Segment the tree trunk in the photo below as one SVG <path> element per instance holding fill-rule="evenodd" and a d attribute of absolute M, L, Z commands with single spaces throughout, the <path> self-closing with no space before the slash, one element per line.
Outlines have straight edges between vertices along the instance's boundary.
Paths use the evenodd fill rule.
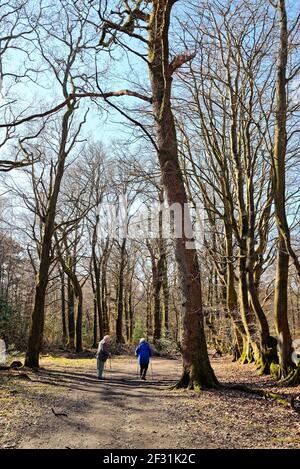
<path fill-rule="evenodd" d="M 149 340 L 153 333 L 152 320 L 152 301 L 151 288 L 149 284 L 147 285 L 146 294 L 146 334 L 147 340 Z"/>
<path fill-rule="evenodd" d="M 26 354 L 25 365 L 29 367 L 39 367 L 39 356 L 43 339 L 45 308 L 45 299 L 48 282 L 49 270 L 51 263 L 51 246 L 55 220 L 57 202 L 64 171 L 67 154 L 66 149 L 68 134 L 69 121 L 74 111 L 73 105 L 69 104 L 67 110 L 63 116 L 62 121 L 62 126 L 61 139 L 56 170 L 55 179 L 52 192 L 48 204 L 41 243 L 41 252 L 38 271 L 36 278 L 36 284 L 33 311 L 32 314 L 32 323 L 29 337 L 27 353 Z"/>
<path fill-rule="evenodd" d="M 118 298 L 117 309 L 116 332 L 116 339 L 117 343 L 124 343 L 123 330 L 123 320 L 124 298 L 124 270 L 125 266 L 126 244 L 126 238 L 123 238 L 120 253 L 120 261 L 118 281 Z"/>
<path fill-rule="evenodd" d="M 239 268 L 239 300 L 240 312 L 244 330 L 245 332 L 245 336 L 243 336 L 243 351 L 240 360 L 243 363 L 251 363 L 254 359 L 253 355 L 252 342 L 255 336 L 255 320 L 251 311 L 249 303 L 248 294 L 247 280 L 246 261 L 246 249 L 240 249 L 238 264 Z"/>
<path fill-rule="evenodd" d="M 77 353 L 81 352 L 83 348 L 82 339 L 82 330 L 83 308 L 83 299 L 82 288 L 79 281 L 76 276 L 75 272 L 71 271 L 65 263 L 63 267 L 65 270 L 65 272 L 70 280 L 70 286 L 72 290 L 72 313 L 71 317 L 72 325 L 72 329 L 74 326 L 75 318 L 76 316 L 76 325 L 75 332 L 73 328 L 72 335 L 72 341 L 73 347 L 71 347 L 71 339 L 70 342 L 70 348 L 74 348 L 74 331 L 76 334 L 75 349 Z M 75 296 L 75 301 L 73 300 Z M 76 310 L 76 315 L 74 314 Z"/>
<path fill-rule="evenodd" d="M 130 323 L 129 316 L 128 297 L 128 293 L 129 295 L 128 288 L 128 284 L 127 287 L 125 291 L 124 300 L 124 307 L 125 319 L 126 337 L 126 342 L 129 343 L 130 339 Z"/>
<path fill-rule="evenodd" d="M 129 340 L 130 344 L 132 341 L 134 324 L 134 310 L 132 300 L 132 289 L 130 289 L 128 304 L 129 308 L 129 323 L 130 327 Z"/>
<path fill-rule="evenodd" d="M 237 361 L 241 358 L 243 351 L 243 336 L 247 336 L 238 311 L 238 300 L 235 285 L 235 278 L 234 265 L 232 261 L 233 256 L 232 231 L 232 226 L 226 222 L 224 223 L 225 233 L 225 252 L 227 261 L 226 262 L 226 305 L 227 311 L 231 319 L 232 333 L 232 347 L 233 361 Z M 223 206 L 230 210 L 228 204 Z"/>
<path fill-rule="evenodd" d="M 72 289 L 72 307 L 73 313 L 72 318 L 72 329 L 74 326 L 74 305 L 76 308 L 76 326 L 75 330 L 76 334 L 76 339 L 75 348 L 77 353 L 81 353 L 83 349 L 82 340 L 82 330 L 83 308 L 83 298 L 82 287 L 77 277 L 76 272 L 76 265 L 74 261 L 76 254 L 70 257 L 69 250 L 67 240 L 67 236 L 65 232 L 62 238 L 67 256 L 67 261 L 63 258 L 58 241 L 57 235 L 55 234 L 56 239 L 56 243 L 58 255 L 61 265 L 64 271 L 68 277 L 68 281 L 69 289 Z M 75 306 L 74 304 L 74 296 L 75 297 Z M 74 247 L 74 253 L 76 250 Z M 74 333 L 72 330 L 72 335 Z"/>
<path fill-rule="evenodd" d="M 68 283 L 67 281 L 68 287 L 68 334 L 69 338 L 68 343 L 68 348 L 72 351 L 75 347 L 75 301 L 74 292 L 71 280 L 68 276 Z"/>
<path fill-rule="evenodd" d="M 108 246 L 109 240 L 107 240 L 104 250 L 101 268 L 101 288 L 102 308 L 104 336 L 110 333 L 110 328 L 108 310 L 108 305 L 107 301 L 108 297 L 107 286 L 107 267 L 109 255 L 109 248 Z"/>
<path fill-rule="evenodd" d="M 96 348 L 97 346 L 98 340 L 97 331 L 98 327 L 97 318 L 97 301 L 94 293 L 93 304 L 93 343 L 92 348 Z"/>
<path fill-rule="evenodd" d="M 178 386 L 198 389 L 204 386 L 216 387 L 218 383 L 209 361 L 203 323 L 200 271 L 196 249 L 186 244 L 191 241 L 190 236 L 186 234 L 186 230 L 191 230 L 191 219 L 187 209 L 187 197 L 182 172 L 179 165 L 177 135 L 171 105 L 172 68 L 169 62 L 169 53 L 168 34 L 171 11 L 174 1 L 158 0 L 153 2 L 153 12 L 149 21 L 149 51 L 148 58 L 153 101 L 153 108 L 156 124 L 158 157 L 162 175 L 162 180 L 169 205 L 177 204 L 181 207 L 182 219 L 181 224 L 182 236 L 174 239 L 175 249 L 175 255 L 178 268 L 182 298 L 182 321 L 183 329 L 182 342 L 183 374 Z"/>
<path fill-rule="evenodd" d="M 66 312 L 65 283 L 65 278 L 63 270 L 59 270 L 61 281 L 61 304 L 62 324 L 62 342 L 63 346 L 65 346 L 67 342 L 67 331 L 66 316 Z"/>
<path fill-rule="evenodd" d="M 91 265 L 90 277 L 91 275 L 91 280 L 93 295 L 93 341 L 92 348 L 96 348 L 97 346 L 97 333 L 98 325 L 97 318 L 98 314 L 97 305 L 96 291 L 95 284 L 94 276 L 92 271 L 92 267 Z"/>
<path fill-rule="evenodd" d="M 167 260 L 165 255 L 165 257 L 163 267 L 163 271 L 162 275 L 163 277 L 162 281 L 163 293 L 164 315 L 164 331 L 166 338 L 169 334 L 169 306 L 170 296 L 168 280 L 168 273 Z"/>
<path fill-rule="evenodd" d="M 160 294 L 162 285 L 161 270 L 161 263 L 160 258 L 157 262 L 153 248 L 147 239 L 147 246 L 150 253 L 152 269 L 152 289 L 153 293 L 154 313 L 154 332 L 153 339 L 155 343 L 159 343 L 161 336 L 161 303 Z"/>
<path fill-rule="evenodd" d="M 286 378 L 292 365 L 291 358 L 292 352 L 290 331 L 288 321 L 288 287 L 289 257 L 285 240 L 284 233 L 289 233 L 285 207 L 286 199 L 285 165 L 287 142 L 286 127 L 287 113 L 286 72 L 288 56 L 288 38 L 287 17 L 285 4 L 285 0 L 278 0 L 277 7 L 280 18 L 280 47 L 278 55 L 277 77 L 276 88 L 276 117 L 274 151 L 274 198 L 276 222 L 278 230 L 277 255 L 275 288 L 274 307 L 276 328 L 278 339 L 278 346 L 281 376 Z"/>
<path fill-rule="evenodd" d="M 82 330 L 83 310 L 83 299 L 81 286 L 78 286 L 81 288 L 76 288 L 76 309 L 77 313 L 76 322 L 76 352 L 78 353 L 82 352 L 83 348 L 82 335 Z"/>
<path fill-rule="evenodd" d="M 101 265 L 100 267 L 101 262 L 100 262 L 96 253 L 97 237 L 97 233 L 99 221 L 99 215 L 96 216 L 96 221 L 93 232 L 92 243 L 92 258 L 93 268 L 95 280 L 95 288 L 96 300 L 98 319 L 100 339 L 104 336 L 104 329 L 102 309 L 102 305 L 100 279 L 100 273 Z"/>

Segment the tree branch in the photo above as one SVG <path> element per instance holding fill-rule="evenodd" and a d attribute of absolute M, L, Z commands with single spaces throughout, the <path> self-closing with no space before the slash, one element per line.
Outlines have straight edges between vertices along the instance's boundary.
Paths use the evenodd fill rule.
<path fill-rule="evenodd" d="M 87 97 L 94 98 L 100 97 L 98 98 L 106 99 L 110 97 L 114 97 L 127 96 L 135 97 L 151 104 L 152 102 L 152 97 L 145 96 L 137 92 L 129 90 L 124 89 L 124 90 L 113 91 L 105 93 L 95 93 L 91 92 L 83 93 L 73 93 L 69 95 L 67 99 L 51 109 L 42 113 L 33 114 L 24 118 L 11 123 L 4 124 L 0 124 L 0 128 L 15 127 L 24 123 L 38 118 L 42 118 L 49 115 L 53 114 L 57 112 L 70 103 L 74 99 L 78 99 Z"/>
<path fill-rule="evenodd" d="M 171 62 L 170 65 L 170 70 L 171 74 L 173 73 L 179 68 L 186 63 L 192 60 L 196 55 L 196 53 L 194 51 L 193 53 L 185 52 L 186 53 L 179 54 L 176 56 L 174 58 Z"/>

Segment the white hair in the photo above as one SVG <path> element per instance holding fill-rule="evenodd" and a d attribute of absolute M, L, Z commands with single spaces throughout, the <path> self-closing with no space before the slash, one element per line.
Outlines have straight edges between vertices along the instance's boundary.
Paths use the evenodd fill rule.
<path fill-rule="evenodd" d="M 140 343 L 146 342 L 146 339 L 145 338 L 141 338 L 140 341 Z"/>

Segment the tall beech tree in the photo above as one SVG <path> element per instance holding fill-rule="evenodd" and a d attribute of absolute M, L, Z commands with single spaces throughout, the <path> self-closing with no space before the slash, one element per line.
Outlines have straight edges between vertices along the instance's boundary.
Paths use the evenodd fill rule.
<path fill-rule="evenodd" d="M 75 109 L 75 102 L 69 104 L 67 109 L 63 116 L 61 126 L 62 131 L 60 145 L 58 153 L 58 164 L 52 191 L 48 203 L 44 224 L 38 272 L 37 271 L 34 305 L 32 315 L 32 323 L 25 363 L 27 367 L 39 367 L 39 354 L 41 349 L 42 343 L 44 320 L 45 297 L 48 281 L 49 270 L 51 262 L 51 249 L 53 232 L 55 227 L 55 220 L 56 208 L 61 182 L 63 176 L 66 157 L 71 149 L 67 147 L 68 135 L 68 130 L 71 117 Z"/>
<path fill-rule="evenodd" d="M 121 2 L 119 13 L 119 19 L 124 17 L 124 10 L 127 17 L 118 23 L 102 17 L 104 24 L 101 40 L 103 45 L 112 43 L 118 34 L 130 36 L 143 43 L 147 50 L 147 62 L 152 93 L 150 100 L 155 123 L 156 137 L 155 146 L 161 171 L 163 185 L 169 205 L 178 204 L 181 208 L 183 215 L 180 224 L 182 236 L 174 239 L 176 261 L 178 266 L 182 299 L 182 323 L 183 327 L 182 340 L 183 372 L 178 387 L 200 388 L 204 386 L 217 386 L 218 382 L 209 361 L 204 331 L 202 304 L 200 269 L 196 248 L 187 245 L 193 240 L 191 236 L 191 219 L 187 209 L 187 196 L 182 173 L 179 163 L 177 135 L 171 103 L 171 96 L 173 75 L 179 67 L 193 59 L 194 54 L 187 52 L 177 55 L 171 60 L 169 48 L 169 33 L 171 16 L 176 0 L 156 0 L 150 1 L 130 1 Z M 143 37 L 144 25 L 148 32 L 148 38 Z"/>
<path fill-rule="evenodd" d="M 237 6 L 229 1 L 227 6 L 213 1 L 199 7 L 199 16 L 205 12 L 205 19 L 200 25 L 191 18 L 188 33 L 200 54 L 190 65 L 190 72 L 182 73 L 181 79 L 189 95 L 183 94 L 182 101 L 187 102 L 178 125 L 183 136 L 184 156 L 188 160 L 186 181 L 188 185 L 199 188 L 214 235 L 218 233 L 212 215 L 222 222 L 225 238 L 223 255 L 219 256 L 214 244 L 209 250 L 210 257 L 214 260 L 220 280 L 226 285 L 227 311 L 231 316 L 237 348 L 241 351 L 240 336 L 244 342 L 240 360 L 245 363 L 255 360 L 260 372 L 269 374 L 271 361 L 276 361 L 276 340 L 270 336 L 270 327 L 260 301 L 259 290 L 260 277 L 268 257 L 268 228 L 273 198 L 272 181 L 272 169 L 265 159 L 272 155 L 272 139 L 269 134 L 272 115 L 274 81 L 268 79 L 274 75 L 273 63 L 269 55 L 269 40 L 273 37 L 272 8 L 265 9 L 262 4 L 250 4 L 241 1 Z M 260 27 L 260 34 L 252 36 L 252 20 Z M 235 291 L 235 264 L 238 277 L 238 296 Z M 271 64 L 267 74 L 265 69 L 266 56 Z M 185 126 L 181 122 L 186 115 L 188 121 Z M 233 251 L 233 243 L 239 247 Z M 224 257 L 226 262 L 224 271 Z"/>
<path fill-rule="evenodd" d="M 288 85 L 293 76 L 299 72 L 299 66 L 294 69 L 290 77 L 288 73 L 288 62 L 290 47 L 291 32 L 299 26 L 299 17 L 297 17 L 295 22 L 289 31 L 287 11 L 285 0 L 279 0 L 275 3 L 271 2 L 276 9 L 279 25 L 279 36 L 276 81 L 276 108 L 275 125 L 274 148 L 274 157 L 272 162 L 274 171 L 274 200 L 277 230 L 278 230 L 274 307 L 275 321 L 278 339 L 278 346 L 280 361 L 280 368 L 279 373 L 275 371 L 278 377 L 289 378 L 291 382 L 299 382 L 300 378 L 299 370 L 295 374 L 292 359 L 292 342 L 288 318 L 289 262 L 291 258 L 294 262 L 299 277 L 300 272 L 298 259 L 291 245 L 290 232 L 286 210 L 286 178 L 287 164 L 286 166 L 288 138 L 287 133 L 288 91 Z"/>
<path fill-rule="evenodd" d="M 60 121 L 60 125 L 58 145 L 51 181 L 51 187 L 44 216 L 42 220 L 42 236 L 39 257 L 39 264 L 37 269 L 35 295 L 32 316 L 32 322 L 25 363 L 28 367 L 39 367 L 39 354 L 42 346 L 45 310 L 45 299 L 49 276 L 49 270 L 52 260 L 52 241 L 55 228 L 55 220 L 58 200 L 67 158 L 75 146 L 85 118 L 78 124 L 74 126 L 74 114 L 79 104 L 72 95 L 76 89 L 73 77 L 77 69 L 76 61 L 81 51 L 85 46 L 84 30 L 88 14 L 82 15 L 77 10 L 69 11 L 64 9 L 64 17 L 66 21 L 73 15 L 72 26 L 64 25 L 61 34 L 61 39 L 57 38 L 54 26 L 59 30 L 61 26 L 61 18 L 57 17 L 58 11 L 55 18 L 51 17 L 54 22 L 49 30 L 48 18 L 44 18 L 44 28 L 36 30 L 36 42 L 40 55 L 48 66 L 60 88 L 66 104 L 60 116 L 56 116 L 56 122 Z M 59 42 L 65 55 L 63 60 L 55 57 L 55 41 Z M 46 34 L 49 42 L 44 42 Z M 54 65 L 59 59 L 59 66 Z M 54 43 L 51 50 L 51 40 Z"/>

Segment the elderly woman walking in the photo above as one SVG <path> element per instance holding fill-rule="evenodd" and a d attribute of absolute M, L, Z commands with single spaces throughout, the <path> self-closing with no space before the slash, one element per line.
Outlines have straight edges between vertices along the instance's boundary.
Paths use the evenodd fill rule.
<path fill-rule="evenodd" d="M 104 379 L 103 376 L 103 372 L 105 363 L 110 356 L 111 356 L 110 349 L 110 342 L 111 340 L 109 335 L 106 335 L 99 343 L 98 349 L 96 354 L 97 362 L 97 378 L 100 379 Z"/>
<path fill-rule="evenodd" d="M 140 341 L 139 345 L 136 349 L 135 353 L 138 358 L 138 362 L 140 366 L 140 377 L 142 380 L 146 380 L 146 375 L 148 368 L 151 355 L 152 357 L 152 352 L 150 346 L 146 340 L 145 338 L 141 338 Z"/>

